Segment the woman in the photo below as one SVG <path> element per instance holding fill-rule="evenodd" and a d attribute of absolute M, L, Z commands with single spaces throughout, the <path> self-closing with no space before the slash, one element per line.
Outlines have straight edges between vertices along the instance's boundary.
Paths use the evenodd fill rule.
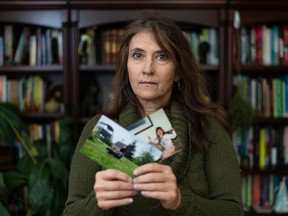
<path fill-rule="evenodd" d="M 167 158 L 174 154 L 176 151 L 175 145 L 174 144 L 172 140 L 176 138 L 177 136 L 177 135 L 174 129 L 169 130 L 171 131 L 165 132 L 162 127 L 157 127 L 156 130 L 156 138 L 152 139 L 148 135 L 149 143 L 156 145 L 159 145 L 163 147 L 163 152 L 162 156 L 163 158 Z"/>
<path fill-rule="evenodd" d="M 64 215 L 98 215 L 113 215 L 118 216 L 133 215 L 150 215 L 161 216 L 174 215 L 185 216 L 210 215 L 229 216 L 243 215 L 241 199 L 241 190 L 240 171 L 234 149 L 231 143 L 228 126 L 224 110 L 220 105 L 209 102 L 206 98 L 207 93 L 204 79 L 191 52 L 189 44 L 176 24 L 172 19 L 158 13 L 152 13 L 151 15 L 138 19 L 128 25 L 123 35 L 117 59 L 113 93 L 114 96 L 110 110 L 104 113 L 125 127 L 161 108 L 165 110 L 173 127 L 177 133 L 177 139 L 181 140 L 176 148 L 181 150 L 172 156 L 159 163 L 151 163 L 140 166 L 134 172 L 133 178 L 117 170 L 105 169 L 81 154 L 79 150 L 90 134 L 100 115 L 97 115 L 88 122 L 82 133 L 73 158 L 70 175 L 69 186 L 69 192 Z"/>

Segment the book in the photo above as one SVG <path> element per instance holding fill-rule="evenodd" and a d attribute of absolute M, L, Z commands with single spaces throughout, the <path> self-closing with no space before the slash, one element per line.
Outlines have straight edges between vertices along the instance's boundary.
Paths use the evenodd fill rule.
<path fill-rule="evenodd" d="M 4 26 L 4 65 L 11 65 L 13 62 L 13 26 L 9 24 L 8 24 Z"/>
<path fill-rule="evenodd" d="M 284 65 L 288 65 L 288 25 L 283 25 L 282 29 L 283 33 L 283 55 L 282 64 Z"/>
<path fill-rule="evenodd" d="M 15 65 L 25 64 L 28 63 L 27 61 L 29 53 L 28 54 L 29 46 L 29 37 L 30 32 L 29 28 L 24 28 L 22 32 L 21 33 L 17 46 L 13 62 L 14 62 Z"/>
<path fill-rule="evenodd" d="M 4 39 L 2 35 L 0 35 L 0 66 L 3 66 L 4 64 Z"/>
<path fill-rule="evenodd" d="M 29 65 L 34 66 L 37 64 L 37 36 L 35 35 L 31 35 L 29 39 Z"/>

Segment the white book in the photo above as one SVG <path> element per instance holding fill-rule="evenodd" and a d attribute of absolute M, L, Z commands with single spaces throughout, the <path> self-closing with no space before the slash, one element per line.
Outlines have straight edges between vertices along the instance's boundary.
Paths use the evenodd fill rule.
<path fill-rule="evenodd" d="M 5 25 L 4 28 L 4 51 L 5 61 L 5 65 L 9 65 L 12 64 L 13 60 L 13 26 L 11 25 Z"/>
<path fill-rule="evenodd" d="M 62 64 L 63 62 L 63 36 L 62 31 L 59 31 L 58 34 L 58 49 L 59 63 Z"/>
<path fill-rule="evenodd" d="M 35 35 L 31 35 L 29 41 L 29 65 L 34 66 L 37 64 L 37 36 Z"/>
<path fill-rule="evenodd" d="M 263 52 L 262 51 L 263 57 L 263 64 L 266 65 L 271 65 L 271 29 L 265 25 L 263 25 L 263 38 L 262 42 Z"/>

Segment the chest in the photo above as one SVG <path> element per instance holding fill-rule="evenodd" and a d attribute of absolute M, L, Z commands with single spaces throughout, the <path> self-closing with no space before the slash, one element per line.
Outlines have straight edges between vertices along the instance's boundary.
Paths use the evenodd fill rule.
<path fill-rule="evenodd" d="M 198 154 L 195 155 L 197 156 L 192 157 L 188 168 L 187 173 L 184 177 L 182 182 L 180 183 L 184 186 L 191 189 L 193 192 L 203 197 L 204 197 L 208 198 L 209 194 L 209 188 L 208 184 L 209 180 L 206 174 L 205 169 L 205 159 L 202 155 Z"/>

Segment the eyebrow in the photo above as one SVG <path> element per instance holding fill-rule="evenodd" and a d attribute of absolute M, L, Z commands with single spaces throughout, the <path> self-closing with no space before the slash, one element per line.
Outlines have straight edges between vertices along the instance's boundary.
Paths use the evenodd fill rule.
<path fill-rule="evenodd" d="M 129 51 L 145 51 L 143 49 L 139 48 L 138 49 L 137 47 L 132 49 Z"/>
<path fill-rule="evenodd" d="M 136 48 L 138 47 L 132 49 L 129 51 L 133 52 L 138 51 L 144 52 L 146 51 L 140 48 Z M 163 52 L 167 54 L 169 52 L 162 50 L 158 50 L 153 53 L 162 53 Z"/>

